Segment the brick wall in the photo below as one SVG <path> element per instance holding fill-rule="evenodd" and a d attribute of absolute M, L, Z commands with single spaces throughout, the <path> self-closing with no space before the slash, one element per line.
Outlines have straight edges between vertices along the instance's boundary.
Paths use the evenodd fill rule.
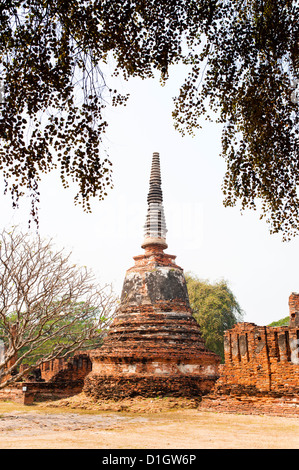
<path fill-rule="evenodd" d="M 79 352 L 74 357 L 65 359 L 56 359 L 52 361 L 45 362 L 40 368 L 41 376 L 39 381 L 35 381 L 33 373 L 24 377 L 25 381 L 13 384 L 0 391 L 0 400 L 11 400 L 29 405 L 36 401 L 53 400 L 68 397 L 82 392 L 85 377 L 89 374 L 92 369 L 92 364 L 88 352 Z"/>
<path fill-rule="evenodd" d="M 90 372 L 92 368 L 92 364 L 88 354 L 86 353 L 77 353 L 74 357 L 65 359 L 56 359 L 43 363 L 40 368 L 41 372 L 41 378 L 46 381 L 59 381 L 63 380 L 66 381 L 84 379 L 86 375 Z"/>
<path fill-rule="evenodd" d="M 222 369 L 222 374 L 218 384 L 228 387 L 237 387 L 241 390 L 249 392 L 260 391 L 281 394 L 299 394 L 299 327 L 274 327 L 258 326 L 252 323 L 239 323 L 233 328 L 225 332 L 224 340 L 225 358 L 225 364 Z"/>
<path fill-rule="evenodd" d="M 62 382 L 57 383 L 53 382 L 21 382 L 12 384 L 0 390 L 0 401 L 7 401 L 7 400 L 27 405 L 30 405 L 35 402 L 60 399 L 72 396 L 82 392 L 83 381 L 79 380 L 78 381 Z"/>

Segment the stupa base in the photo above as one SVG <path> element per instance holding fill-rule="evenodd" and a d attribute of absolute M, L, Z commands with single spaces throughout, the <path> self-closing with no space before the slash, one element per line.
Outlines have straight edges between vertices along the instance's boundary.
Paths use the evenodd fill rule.
<path fill-rule="evenodd" d="M 218 378 L 217 376 L 206 377 L 175 375 L 171 376 L 139 375 L 134 374 L 123 376 L 105 376 L 91 373 L 86 377 L 83 391 L 87 395 L 96 400 L 109 398 L 116 399 L 130 398 L 140 396 L 147 398 L 153 398 L 158 396 L 179 397 L 192 398 L 201 396 L 209 393 Z"/>

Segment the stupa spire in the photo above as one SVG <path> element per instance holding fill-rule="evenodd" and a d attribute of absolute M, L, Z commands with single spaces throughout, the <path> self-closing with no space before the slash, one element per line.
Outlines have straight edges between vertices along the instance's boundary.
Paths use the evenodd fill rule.
<path fill-rule="evenodd" d="M 144 240 L 142 246 L 144 248 L 154 245 L 159 246 L 162 250 L 167 248 L 166 239 L 166 235 L 167 231 L 163 203 L 163 199 L 161 183 L 160 157 L 158 151 L 153 153 L 149 186 L 149 190 L 147 198 L 148 206 L 146 220 L 144 227 Z"/>

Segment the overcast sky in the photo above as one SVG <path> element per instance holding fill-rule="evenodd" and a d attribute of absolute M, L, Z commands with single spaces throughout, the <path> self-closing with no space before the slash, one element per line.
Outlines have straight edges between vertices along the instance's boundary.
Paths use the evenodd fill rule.
<path fill-rule="evenodd" d="M 107 110 L 109 126 L 103 142 L 113 164 L 113 174 L 114 188 L 103 202 L 93 201 L 93 214 L 87 214 L 73 204 L 74 191 L 63 189 L 57 173 L 44 177 L 41 186 L 40 231 L 43 236 L 52 237 L 58 246 L 72 252 L 74 262 L 91 267 L 102 283 L 112 283 L 116 292 L 120 295 L 126 270 L 134 265 L 133 256 L 142 254 L 143 226 L 146 215 L 151 160 L 153 152 L 160 152 L 164 208 L 168 232 L 167 237 L 168 248 L 166 252 L 177 256 L 176 261 L 186 272 L 190 271 L 200 278 L 214 282 L 223 278 L 227 281 L 245 314 L 244 320 L 264 325 L 288 315 L 288 298 L 291 292 L 299 291 L 299 279 L 297 261 L 299 238 L 283 244 L 280 236 L 269 234 L 267 224 L 259 219 L 259 214 L 248 210 L 242 215 L 239 208 L 224 208 L 221 186 L 225 170 L 225 161 L 219 156 L 221 145 L 221 129 L 215 124 L 203 121 L 203 127 L 195 137 L 182 137 L 174 129 L 171 114 L 173 107 L 172 97 L 176 95 L 183 78 L 182 69 L 177 69 L 165 87 L 161 87 L 159 81 L 134 79 L 122 85 L 125 93 L 132 93 L 127 106 Z M 1 191 L 1 226 L 20 225 L 27 229 L 29 205 L 22 203 L 19 210 L 12 210 L 10 196 L 3 196 Z"/>

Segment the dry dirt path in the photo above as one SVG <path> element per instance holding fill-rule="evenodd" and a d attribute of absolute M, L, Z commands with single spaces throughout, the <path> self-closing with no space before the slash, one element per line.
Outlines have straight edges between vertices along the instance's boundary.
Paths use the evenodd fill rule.
<path fill-rule="evenodd" d="M 185 409 L 131 413 L 47 407 L 43 405 L 25 406 L 8 403 L 0 403 L 0 449 L 7 449 L 299 449 L 299 418 L 274 416 L 246 415 L 201 411 L 197 409 Z"/>

